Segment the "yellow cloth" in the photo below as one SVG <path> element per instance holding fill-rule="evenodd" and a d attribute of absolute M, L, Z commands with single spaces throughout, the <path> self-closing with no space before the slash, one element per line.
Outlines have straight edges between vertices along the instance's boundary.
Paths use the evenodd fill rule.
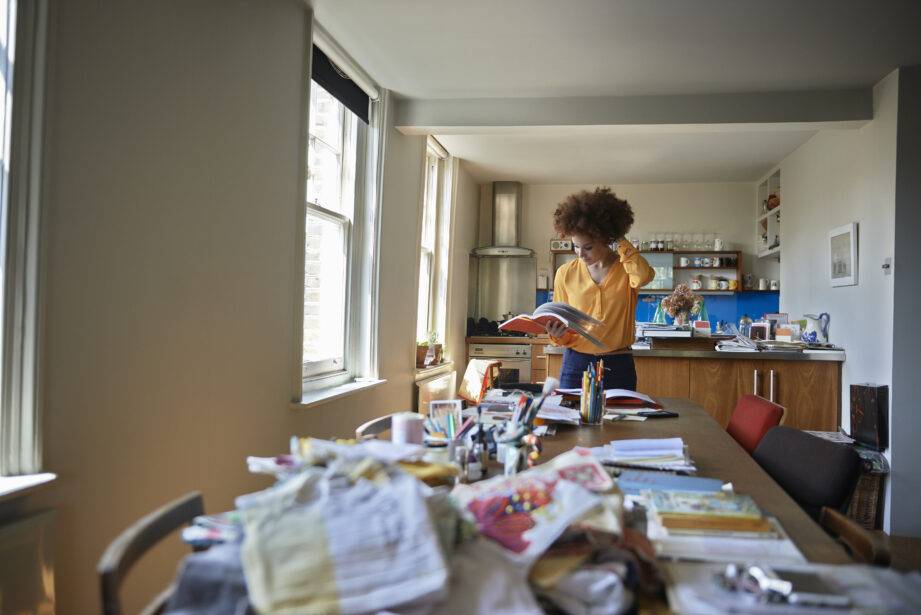
<path fill-rule="evenodd" d="M 580 352 L 597 355 L 629 347 L 635 340 L 635 314 L 639 288 L 649 283 L 654 277 L 654 272 L 647 262 L 629 242 L 621 241 L 616 249 L 620 260 L 614 263 L 600 284 L 596 284 L 582 260 L 577 259 L 562 266 L 556 272 L 554 284 L 554 301 L 566 303 L 602 321 L 603 325 L 595 327 L 589 331 L 604 343 L 605 347 L 601 349 L 579 335 L 569 334 L 560 339 L 552 338 L 555 344 L 568 347 Z"/>

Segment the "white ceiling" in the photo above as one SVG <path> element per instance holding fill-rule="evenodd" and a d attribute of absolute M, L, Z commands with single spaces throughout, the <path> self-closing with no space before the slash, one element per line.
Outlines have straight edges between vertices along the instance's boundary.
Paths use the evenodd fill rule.
<path fill-rule="evenodd" d="M 858 88 L 869 88 L 898 66 L 921 63 L 921 0 L 313 0 L 316 19 L 378 84 L 405 97 L 427 99 L 677 95 Z M 753 181 L 812 136 L 821 125 L 760 126 L 608 126 L 460 128 L 437 136 L 450 152 L 461 158 L 479 182 L 514 179 L 530 183 L 621 183 Z"/>
<path fill-rule="evenodd" d="M 898 66 L 921 63 L 921 0 L 313 0 L 317 20 L 380 85 L 410 98 L 452 98 L 610 96 L 686 94 L 868 87 Z"/>
<path fill-rule="evenodd" d="M 480 134 L 445 134 L 436 136 L 451 154 L 460 157 L 478 183 L 502 180 L 516 180 L 531 184 L 716 182 L 735 181 L 754 181 L 817 132 L 819 126 L 798 124 L 791 128 L 775 126 L 771 128 L 749 126 L 614 126 L 499 129 Z"/>

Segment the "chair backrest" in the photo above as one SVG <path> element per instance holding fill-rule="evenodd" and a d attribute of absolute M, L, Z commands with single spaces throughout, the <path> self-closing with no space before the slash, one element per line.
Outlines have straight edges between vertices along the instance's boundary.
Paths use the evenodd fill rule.
<path fill-rule="evenodd" d="M 856 485 L 860 469 L 860 458 L 851 446 L 828 441 L 789 427 L 777 426 L 767 432 L 755 450 L 753 456 L 757 463 L 814 519 L 818 520 L 822 506 L 840 510 L 846 505 Z"/>
<path fill-rule="evenodd" d="M 471 403 L 476 404 L 480 403 L 488 390 L 498 382 L 500 373 L 501 362 L 487 359 L 471 359 L 468 363 L 463 379 L 458 390 L 458 397 Z"/>
<path fill-rule="evenodd" d="M 393 414 L 390 414 L 372 419 L 359 426 L 356 430 L 355 435 L 355 439 L 359 441 L 378 437 L 382 433 L 391 429 Z"/>
<path fill-rule="evenodd" d="M 870 531 L 862 527 L 856 522 L 840 512 L 824 506 L 820 513 L 820 522 L 823 528 L 845 547 L 854 559 L 860 563 L 881 566 L 889 566 L 891 557 L 889 549 L 881 535 Z"/>
<path fill-rule="evenodd" d="M 785 414 L 785 408 L 761 397 L 754 395 L 743 395 L 738 401 L 734 409 L 726 431 L 751 455 L 768 430 L 780 424 Z"/>
<path fill-rule="evenodd" d="M 201 493 L 196 491 L 186 494 L 142 518 L 120 533 L 108 546 L 97 565 L 101 586 L 102 610 L 105 615 L 120 615 L 122 611 L 119 595 L 119 590 L 124 579 L 134 564 L 152 547 L 176 529 L 191 522 L 196 516 L 204 514 L 203 502 Z M 171 594 L 171 587 L 157 596 L 143 612 L 157 613 L 162 611 Z"/>

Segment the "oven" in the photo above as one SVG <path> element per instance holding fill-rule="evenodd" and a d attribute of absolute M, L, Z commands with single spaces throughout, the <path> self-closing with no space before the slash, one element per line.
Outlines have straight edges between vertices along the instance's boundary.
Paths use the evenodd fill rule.
<path fill-rule="evenodd" d="M 476 343 L 469 346 L 469 358 L 496 360 L 501 362 L 499 381 L 498 385 L 500 388 L 509 383 L 531 383 L 531 344 L 500 344 Z"/>

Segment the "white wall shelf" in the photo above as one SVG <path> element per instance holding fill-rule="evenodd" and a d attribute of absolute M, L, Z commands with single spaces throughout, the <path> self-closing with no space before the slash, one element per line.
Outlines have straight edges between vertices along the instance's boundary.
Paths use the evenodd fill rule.
<path fill-rule="evenodd" d="M 781 250 L 781 215 L 782 202 L 772 209 L 768 209 L 767 204 L 770 197 L 775 196 L 781 199 L 781 174 L 780 169 L 775 169 L 758 183 L 756 191 L 755 234 L 755 242 L 758 256 L 762 258 L 771 256 L 780 259 Z"/>

